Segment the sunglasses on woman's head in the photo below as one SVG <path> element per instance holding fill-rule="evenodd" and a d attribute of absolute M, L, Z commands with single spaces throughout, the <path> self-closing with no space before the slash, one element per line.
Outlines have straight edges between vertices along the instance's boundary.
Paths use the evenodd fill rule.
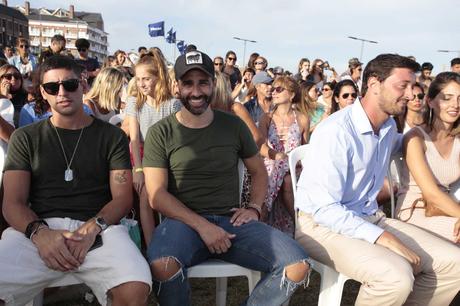
<path fill-rule="evenodd" d="M 343 99 L 347 99 L 350 95 L 355 99 L 357 98 L 357 93 L 350 93 L 352 94 L 348 93 L 344 93 L 342 96 Z"/>
<path fill-rule="evenodd" d="M 2 78 L 8 79 L 6 80 L 11 81 L 13 77 L 17 80 L 21 78 L 21 75 L 18 73 L 7 73 L 2 76 Z"/>
<path fill-rule="evenodd" d="M 57 95 L 59 91 L 60 87 L 61 84 L 67 92 L 74 92 L 78 89 L 80 80 L 76 79 L 69 79 L 64 81 L 58 82 L 50 82 L 42 84 L 42 86 L 46 93 L 50 94 L 51 95 Z"/>

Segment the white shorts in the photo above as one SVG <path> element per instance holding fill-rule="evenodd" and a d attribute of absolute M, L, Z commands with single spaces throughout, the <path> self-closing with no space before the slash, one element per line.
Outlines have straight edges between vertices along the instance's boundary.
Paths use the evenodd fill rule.
<path fill-rule="evenodd" d="M 83 263 L 77 270 L 70 272 L 56 271 L 48 268 L 39 255 L 36 246 L 20 232 L 10 227 L 4 231 L 0 243 L 0 299 L 4 300 L 7 305 L 23 305 L 29 302 L 42 290 L 69 273 L 89 286 L 102 306 L 107 304 L 107 293 L 110 289 L 127 282 L 142 282 L 147 284 L 151 287 L 152 280 L 149 266 L 140 252 L 129 236 L 127 228 L 122 225 L 112 225 L 101 234 L 103 242 L 102 246 L 89 252 Z M 83 222 L 66 218 L 46 218 L 50 228 L 73 231 L 79 227 Z"/>

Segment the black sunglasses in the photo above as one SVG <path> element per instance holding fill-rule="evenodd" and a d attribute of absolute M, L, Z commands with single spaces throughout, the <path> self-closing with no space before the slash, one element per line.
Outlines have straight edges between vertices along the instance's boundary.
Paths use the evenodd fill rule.
<path fill-rule="evenodd" d="M 263 61 L 257 61 L 253 63 L 256 64 L 264 65 L 266 63 Z"/>
<path fill-rule="evenodd" d="M 80 52 L 86 52 L 87 50 L 87 48 L 77 48 L 77 51 Z"/>
<path fill-rule="evenodd" d="M 415 94 L 413 99 L 418 98 L 419 100 L 423 100 L 425 95 L 424 93 L 420 93 L 416 95 Z"/>
<path fill-rule="evenodd" d="M 232 61 L 236 61 L 236 58 L 234 57 L 228 57 L 228 60 Z"/>
<path fill-rule="evenodd" d="M 357 93 L 350 93 L 352 94 L 348 93 L 344 93 L 342 96 L 343 99 L 347 99 L 350 95 L 355 99 L 357 98 Z"/>
<path fill-rule="evenodd" d="M 6 80 L 11 81 L 13 77 L 17 80 L 19 80 L 21 77 L 22 76 L 18 73 L 7 73 L 2 76 L 2 78 L 8 79 Z"/>
<path fill-rule="evenodd" d="M 221 62 L 217 63 L 214 63 L 215 66 L 223 66 L 223 63 L 219 63 Z"/>
<path fill-rule="evenodd" d="M 46 93 L 50 94 L 51 95 L 57 95 L 59 91 L 61 83 L 63 85 L 64 89 L 68 92 L 74 92 L 78 89 L 80 80 L 76 79 L 69 79 L 64 81 L 58 82 L 50 82 L 42 84 L 42 86 Z"/>
<path fill-rule="evenodd" d="M 19 45 L 19 48 L 29 48 L 29 45 Z"/>

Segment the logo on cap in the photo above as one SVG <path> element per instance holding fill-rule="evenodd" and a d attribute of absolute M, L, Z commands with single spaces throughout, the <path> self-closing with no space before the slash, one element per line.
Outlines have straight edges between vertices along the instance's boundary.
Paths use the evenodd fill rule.
<path fill-rule="evenodd" d="M 203 64 L 202 54 L 199 52 L 193 51 L 186 53 L 186 65 L 201 64 Z"/>

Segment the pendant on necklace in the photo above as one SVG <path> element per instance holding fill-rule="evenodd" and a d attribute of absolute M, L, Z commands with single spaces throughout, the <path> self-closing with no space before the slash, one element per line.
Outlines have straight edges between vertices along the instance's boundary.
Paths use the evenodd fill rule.
<path fill-rule="evenodd" d="M 64 178 L 66 182 L 69 182 L 73 180 L 73 173 L 72 169 L 69 168 L 65 170 L 65 173 Z"/>

